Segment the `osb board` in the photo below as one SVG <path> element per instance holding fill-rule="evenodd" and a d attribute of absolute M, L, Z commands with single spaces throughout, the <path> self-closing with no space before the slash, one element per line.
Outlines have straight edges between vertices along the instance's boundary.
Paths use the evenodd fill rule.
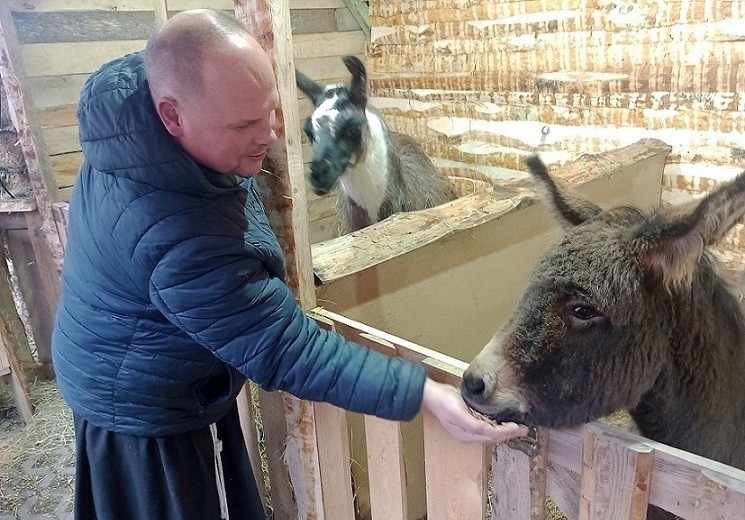
<path fill-rule="evenodd" d="M 404 109 L 389 101 L 384 113 L 393 128 L 420 137 L 430 154 L 452 160 L 516 167 L 525 154 L 536 149 L 559 152 L 554 159 L 564 161 L 579 154 L 614 149 L 646 136 L 661 139 L 674 147 L 669 161 L 682 164 L 745 164 L 745 1 L 610 2 L 573 0 L 517 1 L 430 0 L 406 1 L 381 0 L 372 4 L 372 37 L 367 61 L 372 92 L 381 98 L 425 103 L 417 109 Z M 542 142 L 543 127 L 549 130 Z"/>

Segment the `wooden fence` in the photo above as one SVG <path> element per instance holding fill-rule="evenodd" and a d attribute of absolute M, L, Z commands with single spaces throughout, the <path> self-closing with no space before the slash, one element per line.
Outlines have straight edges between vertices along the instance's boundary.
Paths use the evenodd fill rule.
<path fill-rule="evenodd" d="M 544 499 L 551 498 L 569 519 L 646 519 L 647 504 L 655 504 L 685 519 L 738 519 L 745 510 L 745 472 L 644 438 L 608 425 L 596 422 L 573 430 L 538 430 L 535 454 L 528 456 L 532 446 L 518 442 L 499 445 L 493 450 L 486 446 L 461 444 L 451 438 L 433 416 L 425 411 L 423 425 L 428 520 L 461 520 L 490 518 L 506 520 L 540 520 L 545 518 Z M 402 520 L 406 518 L 405 474 L 402 470 L 401 424 L 366 416 L 365 423 L 373 520 Z M 348 338 L 378 351 L 424 364 L 431 379 L 457 386 L 467 365 L 463 362 L 322 309 L 310 313 L 323 324 Z M 343 422 L 328 425 L 317 424 L 318 436 L 342 446 L 349 444 Z M 350 501 L 345 509 L 325 518 L 355 518 Z M 352 496 L 351 488 L 344 493 L 335 488 L 330 492 L 348 498 Z M 349 464 L 335 462 L 342 470 Z"/>

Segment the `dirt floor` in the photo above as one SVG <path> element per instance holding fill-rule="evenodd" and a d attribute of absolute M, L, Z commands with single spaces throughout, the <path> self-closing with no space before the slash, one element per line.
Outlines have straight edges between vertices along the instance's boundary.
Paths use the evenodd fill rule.
<path fill-rule="evenodd" d="M 63 519 L 72 519 L 72 506 L 74 471 L 74 435 L 71 412 L 62 400 L 53 381 L 35 381 L 30 386 L 36 413 L 26 426 L 20 419 L 7 386 L 0 380 L 0 469 L 0 520 Z"/>

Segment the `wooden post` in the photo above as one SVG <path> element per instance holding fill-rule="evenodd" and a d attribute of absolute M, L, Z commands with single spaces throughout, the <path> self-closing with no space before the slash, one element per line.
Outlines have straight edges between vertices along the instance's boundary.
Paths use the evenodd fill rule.
<path fill-rule="evenodd" d="M 259 176 L 265 207 L 270 223 L 282 246 L 286 261 L 286 283 L 295 293 L 300 305 L 307 311 L 315 307 L 315 295 L 307 220 L 307 206 L 300 143 L 299 120 L 288 0 L 234 0 L 235 13 L 266 51 L 274 66 L 281 106 L 276 129 L 278 140 L 268 153 L 269 172 Z M 283 433 L 278 419 L 266 420 L 266 413 L 284 413 L 287 432 L 282 451 L 277 445 L 270 453 L 271 488 L 276 518 L 325 519 L 344 518 L 324 513 L 315 415 L 312 403 L 299 400 L 289 395 L 283 395 L 283 406 L 263 407 L 264 400 L 275 400 L 273 396 L 264 396 L 262 402 L 265 426 L 272 423 L 277 429 L 266 432 L 267 444 L 280 441 L 277 437 Z M 277 503 L 289 508 L 293 501 L 297 512 L 277 512 Z M 277 467 L 286 463 L 287 480 Z"/>
<path fill-rule="evenodd" d="M 11 388 L 21 419 L 27 424 L 33 415 L 33 407 L 24 374 L 16 355 L 15 350 L 9 330 L 4 319 L 0 316 L 0 377 L 6 375 L 10 375 L 11 381 Z"/>
<path fill-rule="evenodd" d="M 155 16 L 156 26 L 160 26 L 164 24 L 168 19 L 168 0 L 153 0 L 153 4 L 154 12 Z"/>
<path fill-rule="evenodd" d="M 20 54 L 20 47 L 8 3 L 0 1 L 0 75 L 7 97 L 10 115 L 19 137 L 19 142 L 22 149 L 30 182 L 35 197 L 40 218 L 39 233 L 44 238 L 52 259 L 59 270 L 62 264 L 63 252 L 52 213 L 51 204 L 56 201 L 57 188 L 48 153 L 42 139 L 41 130 L 35 119 L 35 112 L 31 103 L 23 66 Z"/>
<path fill-rule="evenodd" d="M 52 210 L 57 194 L 57 188 L 47 150 L 43 143 L 40 126 L 36 122 L 20 53 L 20 47 L 8 2 L 1 2 L 0 7 L 0 76 L 7 99 L 10 118 L 17 133 L 36 208 L 30 207 L 25 211 L 25 228 L 14 243 L 13 232 L 9 232 L 9 250 L 12 257 L 20 258 L 21 262 L 16 262 L 24 300 L 29 309 L 29 314 L 37 350 L 37 361 L 51 367 L 51 332 L 57 305 L 59 301 L 59 278 L 64 253 Z"/>

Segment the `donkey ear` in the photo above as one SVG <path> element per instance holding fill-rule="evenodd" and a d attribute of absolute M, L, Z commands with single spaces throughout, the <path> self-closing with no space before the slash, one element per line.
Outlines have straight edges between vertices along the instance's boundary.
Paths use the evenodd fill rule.
<path fill-rule="evenodd" d="M 345 65 L 352 75 L 350 90 L 350 98 L 352 102 L 359 110 L 364 111 L 366 107 L 367 96 L 366 91 L 366 71 L 364 65 L 360 59 L 352 55 L 347 55 L 342 58 Z"/>
<path fill-rule="evenodd" d="M 319 103 L 324 90 L 324 87 L 320 85 L 296 69 L 295 73 L 296 75 L 296 84 L 299 89 L 312 101 L 314 106 L 317 107 Z"/>
<path fill-rule="evenodd" d="M 669 219 L 655 213 L 636 229 L 634 234 L 638 257 L 642 265 L 653 278 L 661 279 L 667 288 L 690 283 L 697 264 L 705 248 L 721 239 L 745 214 L 745 170 L 731 181 L 719 185 L 697 204 Z"/>
<path fill-rule="evenodd" d="M 548 169 L 536 154 L 526 157 L 525 162 L 534 178 L 541 182 L 547 193 L 544 198 L 553 209 L 564 227 L 576 226 L 602 213 L 602 209 L 594 204 L 561 187 L 549 176 Z"/>

